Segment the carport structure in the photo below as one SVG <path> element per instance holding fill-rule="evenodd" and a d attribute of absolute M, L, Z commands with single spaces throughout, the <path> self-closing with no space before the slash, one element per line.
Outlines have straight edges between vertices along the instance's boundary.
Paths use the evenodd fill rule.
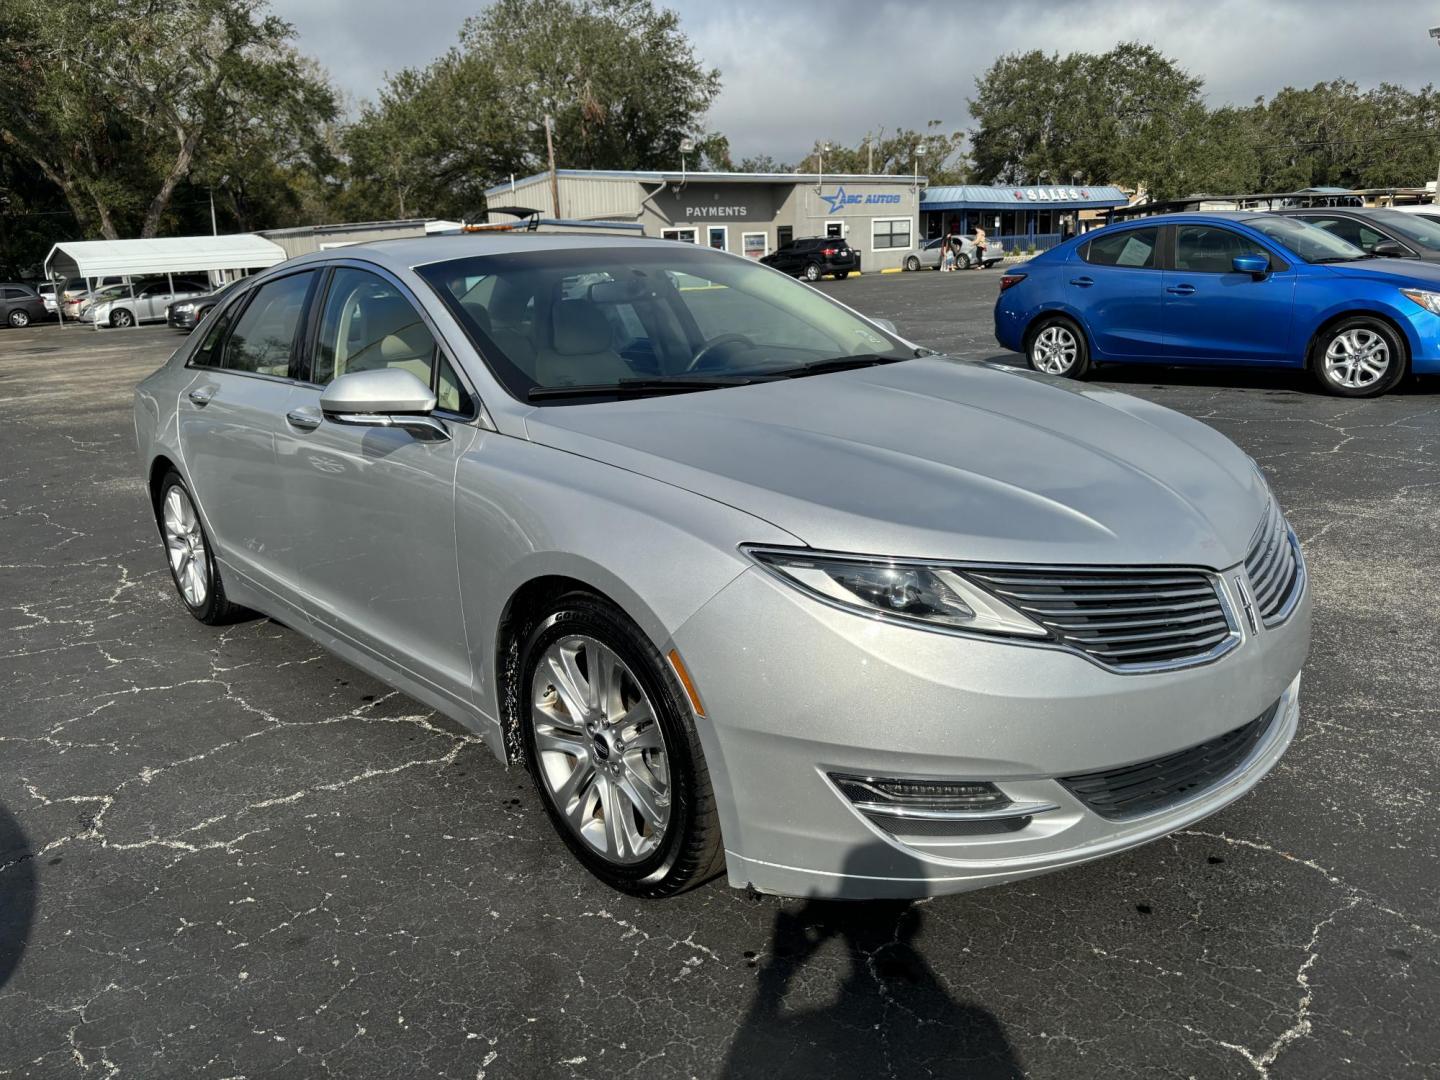
<path fill-rule="evenodd" d="M 119 240 L 68 241 L 54 244 L 43 265 L 47 278 L 58 283 L 76 277 L 84 279 L 93 293 L 95 280 L 115 276 L 128 278 L 133 301 L 135 277 L 165 276 L 173 291 L 173 275 L 206 273 L 212 285 L 216 284 L 215 275 L 233 275 L 266 268 L 284 260 L 287 253 L 278 245 L 256 234 L 230 234 L 226 235 Z"/>

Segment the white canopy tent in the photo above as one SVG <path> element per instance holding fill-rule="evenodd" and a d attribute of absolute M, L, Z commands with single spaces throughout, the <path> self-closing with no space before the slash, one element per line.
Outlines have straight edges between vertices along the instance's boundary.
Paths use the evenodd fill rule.
<path fill-rule="evenodd" d="M 58 282 L 77 276 L 90 283 L 108 276 L 135 277 L 204 273 L 211 274 L 262 269 L 283 261 L 287 256 L 280 246 L 256 234 L 231 234 L 227 235 L 120 240 L 67 241 L 55 244 L 43 263 L 47 278 Z"/>

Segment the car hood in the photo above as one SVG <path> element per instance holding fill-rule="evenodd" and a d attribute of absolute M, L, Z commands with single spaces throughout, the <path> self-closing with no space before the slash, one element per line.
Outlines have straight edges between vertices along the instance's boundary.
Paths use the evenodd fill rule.
<path fill-rule="evenodd" d="M 1381 258 L 1350 263 L 1325 264 L 1325 268 L 1340 276 L 1390 283 L 1400 287 L 1419 287 L 1434 291 L 1440 288 L 1440 264 L 1413 259 Z"/>
<path fill-rule="evenodd" d="M 898 556 L 983 561 L 1112 565 L 1179 564 L 1224 568 L 1242 560 L 1269 496 L 1248 458 L 1223 436 L 1197 421 L 1128 395 L 1082 387 L 1000 366 L 932 357 L 885 366 L 684 395 L 537 409 L 526 417 L 527 433 L 537 442 L 609 463 L 703 495 L 767 520 L 816 548 Z"/>

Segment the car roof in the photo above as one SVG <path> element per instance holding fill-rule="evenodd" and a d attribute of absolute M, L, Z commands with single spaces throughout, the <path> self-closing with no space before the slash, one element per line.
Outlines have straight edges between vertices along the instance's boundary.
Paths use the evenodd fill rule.
<path fill-rule="evenodd" d="M 534 251 L 630 248 L 644 249 L 673 244 L 677 241 L 621 235 L 517 232 L 481 232 L 465 234 L 391 239 L 351 245 L 303 255 L 284 261 L 286 267 L 351 258 L 362 259 L 392 270 L 407 270 L 425 265 L 472 257 Z"/>

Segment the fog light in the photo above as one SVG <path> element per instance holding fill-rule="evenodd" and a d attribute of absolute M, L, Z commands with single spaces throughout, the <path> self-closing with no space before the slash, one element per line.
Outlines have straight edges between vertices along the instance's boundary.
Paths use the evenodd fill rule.
<path fill-rule="evenodd" d="M 903 779 L 850 776 L 831 773 L 831 778 L 845 796 L 858 806 L 890 809 L 917 808 L 935 810 L 993 811 L 1009 806 L 1012 801 L 989 782 Z"/>

